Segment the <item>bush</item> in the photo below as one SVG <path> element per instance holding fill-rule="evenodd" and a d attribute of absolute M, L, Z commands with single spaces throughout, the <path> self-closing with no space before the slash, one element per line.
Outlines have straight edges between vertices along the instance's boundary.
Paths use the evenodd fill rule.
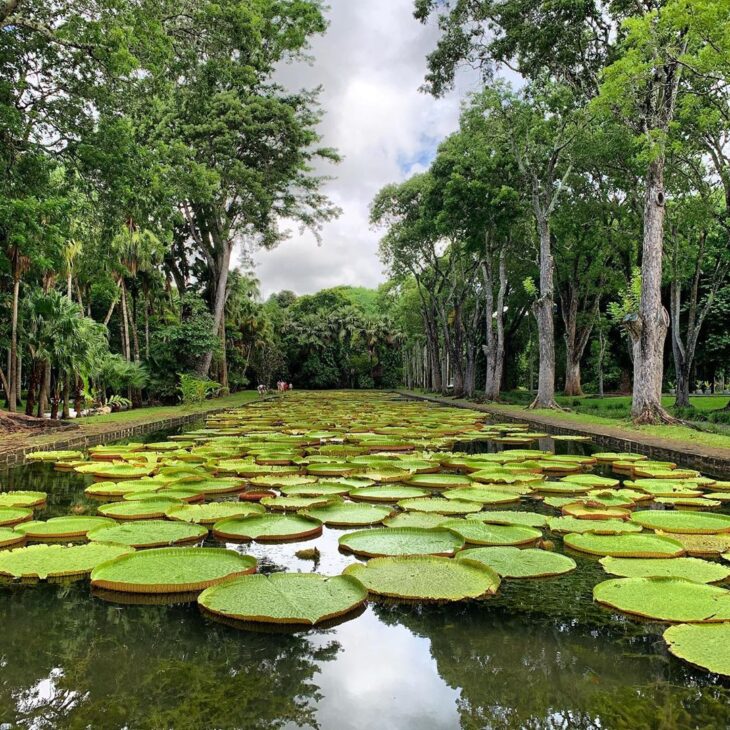
<path fill-rule="evenodd" d="M 207 398 L 217 394 L 221 388 L 220 384 L 206 378 L 202 378 L 196 375 L 184 373 L 180 375 L 180 391 L 183 404 L 188 405 L 198 405 L 205 401 Z"/>

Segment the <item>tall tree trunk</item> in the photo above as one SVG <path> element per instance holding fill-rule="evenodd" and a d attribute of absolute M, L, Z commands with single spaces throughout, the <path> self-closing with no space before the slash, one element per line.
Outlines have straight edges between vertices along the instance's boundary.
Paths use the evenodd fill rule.
<path fill-rule="evenodd" d="M 545 215 L 539 214 L 537 220 L 540 244 L 540 280 L 539 297 L 533 305 L 533 312 L 537 322 L 539 357 L 538 387 L 536 397 L 529 408 L 558 408 L 555 398 L 555 355 L 553 309 L 554 297 L 554 282 L 549 221 Z"/>
<path fill-rule="evenodd" d="M 220 381 L 222 388 L 228 389 L 229 385 L 228 368 L 226 350 L 226 335 L 225 316 L 221 320 L 220 329 L 221 351 L 221 361 L 220 365 L 221 371 Z"/>
<path fill-rule="evenodd" d="M 48 403 L 48 396 L 50 389 L 50 375 L 51 377 L 50 365 L 48 361 L 44 361 L 41 366 L 40 384 L 40 388 L 38 400 L 38 406 L 37 415 L 40 419 L 44 416 Z"/>
<path fill-rule="evenodd" d="M 15 275 L 13 285 L 12 315 L 11 324 L 11 337 L 10 358 L 8 372 L 9 381 L 8 404 L 8 408 L 11 413 L 16 412 L 18 393 L 20 384 L 17 381 L 17 360 L 18 338 L 18 312 L 19 298 L 20 278 Z"/>
<path fill-rule="evenodd" d="M 599 328 L 599 346 L 597 362 L 598 378 L 598 396 L 603 399 L 604 393 L 604 376 L 603 365 L 606 348 L 606 339 L 602 328 Z"/>
<path fill-rule="evenodd" d="M 665 159 L 662 153 L 649 166 L 646 181 L 646 192 L 644 214 L 644 233 L 642 249 L 642 284 L 638 319 L 632 327 L 637 345 L 635 349 L 632 418 L 636 424 L 651 424 L 659 422 L 675 422 L 674 418 L 663 408 L 661 401 L 663 373 L 663 349 L 670 318 L 662 304 L 661 295 L 663 232 L 665 209 L 665 200 L 663 183 Z"/>
<path fill-rule="evenodd" d="M 70 419 L 70 377 L 69 373 L 65 373 L 63 378 L 62 413 L 62 419 Z"/>
<path fill-rule="evenodd" d="M 129 326 L 128 319 L 128 314 L 126 302 L 126 286 L 122 280 L 121 287 L 121 305 L 122 315 L 121 319 L 122 323 L 122 341 L 123 353 L 125 360 L 129 361 L 131 360 L 130 351 Z"/>
<path fill-rule="evenodd" d="M 30 374 L 28 382 L 28 388 L 25 409 L 25 414 L 32 417 L 35 404 L 36 391 L 38 387 L 39 380 L 40 364 L 37 360 L 33 359 L 30 368 Z"/>
<path fill-rule="evenodd" d="M 149 315 L 150 305 L 148 297 L 145 297 L 144 317 L 145 339 L 145 359 L 149 361 L 150 355 L 150 338 Z"/>
<path fill-rule="evenodd" d="M 215 288 L 212 313 L 214 318 L 213 329 L 214 333 L 219 331 L 224 312 L 227 295 L 227 283 L 230 265 L 231 251 L 232 243 L 227 242 L 219 242 L 220 255 L 216 257 Z M 209 372 L 212 361 L 213 351 L 211 350 L 202 357 L 196 369 L 197 374 L 202 377 L 207 377 Z"/>
<path fill-rule="evenodd" d="M 486 340 L 484 351 L 486 362 L 485 397 L 489 400 L 498 400 L 500 395 L 504 364 L 505 346 L 504 315 L 504 303 L 507 286 L 506 263 L 506 252 L 504 248 L 500 251 L 499 260 L 499 287 L 495 306 L 493 291 L 494 286 L 491 256 L 487 256 L 483 269 L 486 294 L 485 300 Z"/>

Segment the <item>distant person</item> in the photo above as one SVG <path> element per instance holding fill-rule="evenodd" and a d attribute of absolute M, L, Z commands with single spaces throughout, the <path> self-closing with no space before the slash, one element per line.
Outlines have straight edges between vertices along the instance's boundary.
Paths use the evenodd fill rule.
<path fill-rule="evenodd" d="M 291 383 L 288 384 L 288 389 L 291 390 L 293 390 L 293 384 Z"/>

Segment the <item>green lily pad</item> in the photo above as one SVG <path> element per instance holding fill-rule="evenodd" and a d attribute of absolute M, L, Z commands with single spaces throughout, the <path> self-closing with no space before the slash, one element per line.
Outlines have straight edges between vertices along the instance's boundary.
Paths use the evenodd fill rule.
<path fill-rule="evenodd" d="M 311 463 L 306 466 L 306 470 L 308 474 L 316 476 L 329 477 L 347 477 L 354 474 L 362 468 L 357 465 L 348 463 Z"/>
<path fill-rule="evenodd" d="M 590 484 L 581 484 L 559 481 L 545 481 L 536 486 L 536 491 L 542 494 L 568 494 L 577 495 L 589 492 L 594 486 Z"/>
<path fill-rule="evenodd" d="M 83 454 L 81 451 L 71 450 L 58 450 L 54 451 L 37 451 L 25 455 L 25 459 L 28 461 L 62 461 L 83 459 Z"/>
<path fill-rule="evenodd" d="M 19 490 L 0 493 L 0 507 L 10 507 L 29 508 L 38 507 L 45 504 L 47 499 L 47 493 L 39 491 L 23 491 Z"/>
<path fill-rule="evenodd" d="M 575 474 L 562 477 L 560 480 L 561 482 L 583 486 L 587 485 L 593 489 L 598 488 L 604 488 L 608 489 L 617 487 L 621 484 L 619 480 L 594 474 Z"/>
<path fill-rule="evenodd" d="M 447 530 L 436 528 L 431 529 L 417 528 L 377 528 L 345 534 L 339 540 L 340 547 L 350 552 L 367 557 L 376 557 L 410 555 L 435 555 L 450 556 L 463 547 L 464 539 Z"/>
<path fill-rule="evenodd" d="M 439 527 L 441 523 L 451 519 L 450 517 L 439 513 L 415 512 L 402 512 L 394 515 L 383 520 L 383 524 L 390 528 L 412 527 L 427 528 L 432 528 Z"/>
<path fill-rule="evenodd" d="M 324 496 L 314 497 L 288 496 L 265 497 L 260 500 L 261 504 L 274 511 L 297 511 L 317 507 L 324 507 L 338 498 L 328 495 Z"/>
<path fill-rule="evenodd" d="M 170 519 L 199 524 L 208 525 L 229 517 L 239 517 L 263 513 L 265 509 L 257 504 L 241 502 L 213 502 L 208 504 L 190 505 L 178 505 L 168 508 L 166 515 Z"/>
<path fill-rule="evenodd" d="M 692 556 L 718 556 L 730 549 L 730 534 L 724 533 L 709 535 L 670 533 L 669 536 L 682 544 L 688 554 Z"/>
<path fill-rule="evenodd" d="M 146 478 L 136 480 L 127 480 L 119 482 L 105 481 L 97 482 L 91 485 L 84 490 L 85 494 L 94 497 L 122 497 L 129 494 L 140 494 L 155 493 L 164 486 L 162 482 L 158 480 Z"/>
<path fill-rule="evenodd" d="M 381 465 L 375 468 L 369 468 L 359 474 L 362 478 L 370 480 L 377 483 L 391 483 L 405 481 L 409 479 L 412 475 L 411 471 L 407 469 L 394 466 L 389 466 Z"/>
<path fill-rule="evenodd" d="M 595 586 L 593 592 L 594 600 L 622 612 L 660 621 L 675 623 L 710 623 L 730 621 L 730 591 L 719 587 L 671 577 L 651 577 L 647 578 L 622 578 L 607 580 Z"/>
<path fill-rule="evenodd" d="M 481 562 L 495 570 L 503 578 L 534 578 L 560 575 L 572 571 L 577 567 L 575 561 L 569 557 L 561 554 L 538 549 L 521 549 L 517 547 L 483 547 L 463 550 L 457 554 L 457 560 L 472 559 Z"/>
<path fill-rule="evenodd" d="M 531 527 L 512 525 L 497 525 L 474 520 L 450 520 L 443 523 L 442 527 L 446 528 L 463 537 L 465 541 L 471 544 L 497 546 L 524 545 L 534 543 L 542 537 L 541 531 Z"/>
<path fill-rule="evenodd" d="M 482 598 L 494 594 L 499 587 L 500 579 L 496 572 L 482 563 L 469 560 L 453 560 L 449 558 L 432 556 L 399 556 L 371 559 L 365 564 L 354 564 L 347 567 L 343 572 L 360 580 L 370 593 L 392 598 L 425 601 L 458 601 L 470 598 Z"/>
<path fill-rule="evenodd" d="M 358 501 L 381 502 L 387 502 L 391 503 L 406 499 L 422 497 L 428 496 L 429 492 L 426 490 L 399 484 L 393 485 L 376 486 L 361 488 L 356 488 L 350 491 L 349 498 Z"/>
<path fill-rule="evenodd" d="M 685 552 L 681 543 L 668 537 L 651 534 L 635 534 L 601 535 L 592 533 L 570 534 L 565 536 L 564 541 L 565 545 L 579 551 L 602 556 L 646 558 L 670 558 L 682 556 Z"/>
<path fill-rule="evenodd" d="M 254 572 L 256 568 L 256 558 L 223 548 L 178 548 L 173 547 L 147 550 L 120 557 L 97 566 L 91 573 L 91 587 L 124 592 L 141 593 L 175 593 L 201 590 L 219 583 L 226 579 Z"/>
<path fill-rule="evenodd" d="M 33 516 L 33 512 L 30 508 L 12 507 L 0 507 L 0 526 L 4 526 L 8 527 L 32 520 Z"/>
<path fill-rule="evenodd" d="M 371 525 L 381 522 L 393 512 L 390 507 L 361 503 L 336 503 L 304 510 L 302 514 L 319 520 L 326 525 L 335 526 L 358 526 Z"/>
<path fill-rule="evenodd" d="M 642 532 L 641 526 L 630 521 L 616 520 L 584 520 L 568 516 L 554 518 L 552 517 L 548 518 L 548 527 L 552 532 L 563 533 L 594 533 L 600 535 L 616 535 Z"/>
<path fill-rule="evenodd" d="M 208 495 L 213 495 L 226 494 L 243 491 L 244 484 L 241 480 L 234 478 L 215 478 L 195 476 L 187 476 L 173 482 L 174 486 L 193 490 L 201 494 Z"/>
<path fill-rule="evenodd" d="M 470 473 L 469 478 L 473 481 L 486 484 L 513 484 L 526 483 L 536 485 L 542 485 L 543 481 L 543 477 L 539 474 L 532 473 L 526 474 L 519 474 L 507 469 L 489 468 Z"/>
<path fill-rule="evenodd" d="M 141 465 L 105 463 L 103 462 L 92 462 L 75 468 L 76 472 L 87 474 L 100 478 L 115 479 L 120 480 L 142 478 L 150 475 L 156 469 L 154 464 Z"/>
<path fill-rule="evenodd" d="M 407 511 L 434 512 L 447 515 L 457 515 L 480 511 L 483 507 L 479 503 L 462 500 L 437 498 L 416 498 L 414 499 L 407 499 L 398 501 L 398 506 Z"/>
<path fill-rule="evenodd" d="M 358 580 L 350 576 L 327 577 L 311 573 L 276 573 L 269 575 L 256 574 L 239 577 L 205 590 L 198 598 L 199 605 L 209 612 L 235 620 L 255 622 L 314 625 L 345 615 L 363 604 L 367 598 L 367 590 Z"/>
<path fill-rule="evenodd" d="M 54 545 L 35 545 L 18 548 L 0 553 L 0 575 L 10 576 L 16 578 L 37 578 L 43 580 L 50 577 L 68 577 L 88 574 L 99 564 L 133 552 L 131 548 L 119 545 L 96 543 L 68 546 Z"/>
<path fill-rule="evenodd" d="M 185 544 L 197 542 L 207 536 L 208 530 L 203 526 L 176 521 L 154 520 L 139 520 L 96 529 L 88 533 L 88 538 L 93 541 L 116 543 L 138 548 L 150 548 Z"/>
<path fill-rule="evenodd" d="M 453 499 L 471 501 L 477 502 L 484 505 L 489 504 L 505 504 L 520 501 L 520 494 L 516 493 L 502 492 L 484 487 L 476 486 L 471 487 L 447 490 L 443 492 L 443 497 L 447 499 Z"/>
<path fill-rule="evenodd" d="M 151 499 L 117 502 L 98 506 L 98 512 L 104 516 L 120 520 L 131 520 L 152 519 L 164 517 L 168 509 L 181 503 L 177 500 L 160 496 L 159 499 Z"/>
<path fill-rule="evenodd" d="M 332 484 L 321 482 L 317 482 L 310 485 L 295 486 L 289 487 L 282 487 L 281 490 L 286 496 L 293 497 L 323 497 L 321 496 L 333 497 L 346 495 L 352 488 L 346 485 L 340 484 Z"/>
<path fill-rule="evenodd" d="M 242 518 L 231 518 L 215 523 L 213 527 L 213 533 L 217 538 L 243 541 L 254 540 L 261 542 L 270 541 L 294 541 L 320 535 L 322 531 L 322 523 L 318 520 L 297 514 L 282 513 L 258 515 Z"/>
<path fill-rule="evenodd" d="M 317 478 L 312 476 L 306 476 L 294 474 L 283 474 L 281 475 L 270 475 L 254 477 L 250 481 L 251 485 L 268 488 L 278 488 L 287 493 L 288 488 L 317 484 Z"/>
<path fill-rule="evenodd" d="M 517 525 L 540 528 L 547 526 L 547 516 L 537 513 L 531 512 L 513 511 L 506 510 L 502 511 L 484 511 L 467 515 L 466 519 L 501 525 Z"/>
<path fill-rule="evenodd" d="M 464 475 L 455 474 L 431 473 L 425 474 L 414 474 L 407 479 L 407 483 L 412 486 L 416 487 L 432 489 L 450 489 L 471 486 L 472 482 L 470 478 Z"/>
<path fill-rule="evenodd" d="M 692 534 L 714 534 L 730 532 L 730 515 L 701 513 L 682 511 L 654 510 L 645 510 L 633 513 L 631 520 L 649 529 L 661 530 L 665 532 Z"/>
<path fill-rule="evenodd" d="M 637 489 L 655 497 L 670 497 L 675 496 L 696 497 L 700 497 L 703 493 L 694 482 L 665 480 L 661 479 L 636 479 L 638 480 L 624 482 L 624 486 Z"/>
<path fill-rule="evenodd" d="M 723 504 L 721 500 L 698 497 L 678 497 L 658 497 L 654 499 L 655 504 L 681 508 L 686 507 L 696 509 L 710 509 L 719 507 Z"/>
<path fill-rule="evenodd" d="M 663 635 L 670 652 L 677 657 L 691 664 L 723 676 L 730 676 L 730 623 L 718 624 L 680 624 L 667 628 Z"/>
<path fill-rule="evenodd" d="M 649 558 L 617 558 L 608 556 L 603 558 L 599 561 L 607 573 L 623 577 L 670 577 L 681 578 L 701 583 L 712 583 L 726 580 L 730 575 L 730 568 L 718 563 L 690 557 L 682 557 L 665 559 Z"/>
<path fill-rule="evenodd" d="M 21 544 L 26 540 L 25 535 L 9 527 L 0 527 L 0 548 L 4 548 Z"/>
<path fill-rule="evenodd" d="M 631 511 L 621 507 L 601 506 L 589 506 L 581 502 L 575 502 L 563 506 L 561 510 L 564 515 L 583 520 L 623 520 L 628 519 L 631 515 Z"/>
<path fill-rule="evenodd" d="M 81 538 L 86 537 L 89 532 L 98 528 L 115 525 L 114 520 L 105 517 L 89 516 L 62 516 L 43 521 L 34 521 L 16 525 L 15 530 L 23 534 L 29 539 L 38 541 Z"/>

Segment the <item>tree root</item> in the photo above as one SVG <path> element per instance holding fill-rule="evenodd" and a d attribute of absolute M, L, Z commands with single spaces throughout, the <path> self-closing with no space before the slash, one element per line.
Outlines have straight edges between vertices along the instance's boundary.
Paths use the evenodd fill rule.
<path fill-rule="evenodd" d="M 544 404 L 539 401 L 539 398 L 536 397 L 533 401 L 527 408 L 528 410 L 533 409 L 546 409 L 560 411 L 565 411 L 566 409 L 562 408 L 553 398 L 548 404 Z"/>
<path fill-rule="evenodd" d="M 636 425 L 676 425 L 682 422 L 673 416 L 665 409 L 661 406 L 653 404 L 644 407 L 641 412 L 632 417 L 632 422 Z"/>

